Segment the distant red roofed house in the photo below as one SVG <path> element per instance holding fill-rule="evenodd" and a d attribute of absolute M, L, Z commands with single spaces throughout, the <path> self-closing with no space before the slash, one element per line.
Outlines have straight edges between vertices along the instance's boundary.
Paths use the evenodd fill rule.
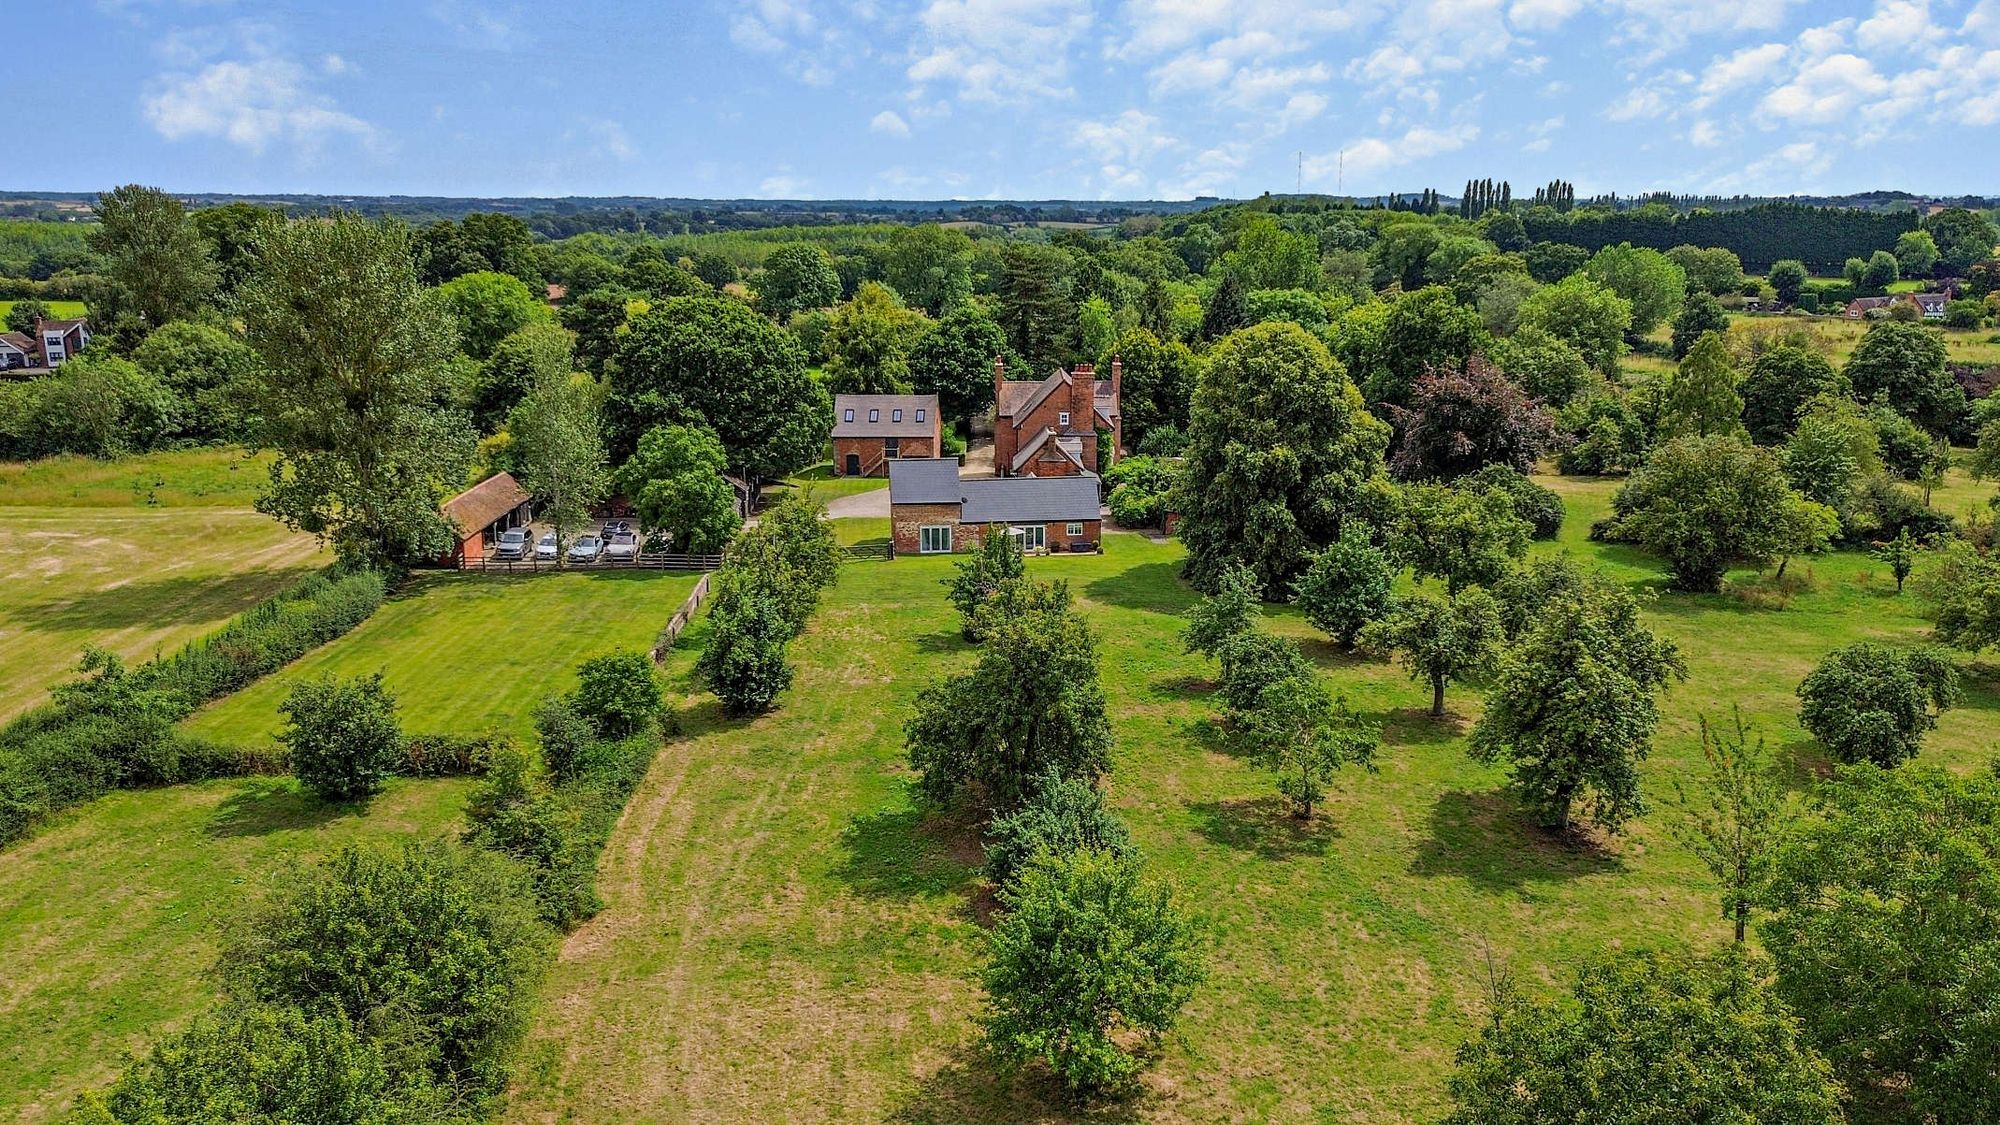
<path fill-rule="evenodd" d="M 545 299 L 547 304 L 551 306 L 557 306 L 567 298 L 567 286 L 551 283 L 545 286 Z"/>
<path fill-rule="evenodd" d="M 1120 407 L 1123 362 L 1114 356 L 1109 380 L 1098 379 L 1092 364 L 1079 364 L 1067 371 L 1059 368 L 1041 381 L 1007 380 L 1002 359 L 994 360 L 996 411 L 994 440 L 995 472 L 1002 476 L 1052 476 L 1098 473 L 1115 461 L 1122 438 Z M 1098 430 L 1109 431 L 1111 448 L 1100 451 Z"/>
<path fill-rule="evenodd" d="M 26 368 L 39 368 L 39 348 L 33 339 L 26 334 L 17 332 L 0 333 L 0 371 L 8 371 Z"/>
<path fill-rule="evenodd" d="M 1843 312 L 1844 317 L 1850 319 L 1863 319 L 1870 311 L 1887 308 L 1899 298 L 1881 296 L 1875 297 L 1854 298 L 1847 303 Z"/>
<path fill-rule="evenodd" d="M 455 530 L 458 546 L 439 561 L 447 565 L 476 562 L 484 558 L 488 544 L 498 532 L 527 523 L 531 517 L 530 495 L 509 472 L 500 472 L 446 501 L 441 507 L 442 514 Z"/>
<path fill-rule="evenodd" d="M 1944 320 L 1946 316 L 1946 308 L 1951 298 L 1948 293 L 1934 293 L 1914 293 L 1909 297 L 1918 307 L 1921 316 L 1927 320 Z"/>
<path fill-rule="evenodd" d="M 73 318 L 60 320 L 42 320 L 37 322 L 35 336 L 42 354 L 43 365 L 52 369 L 83 351 L 91 340 L 87 318 Z"/>
<path fill-rule="evenodd" d="M 943 453 L 937 395 L 837 395 L 835 399 L 835 420 L 831 433 L 834 450 L 834 473 L 841 477 L 881 477 L 889 475 L 889 463 L 900 458 L 937 458 Z"/>

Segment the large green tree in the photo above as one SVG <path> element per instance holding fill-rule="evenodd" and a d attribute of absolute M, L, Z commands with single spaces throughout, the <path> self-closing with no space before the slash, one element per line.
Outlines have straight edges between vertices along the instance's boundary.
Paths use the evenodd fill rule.
<path fill-rule="evenodd" d="M 587 524 L 594 508 L 603 499 L 608 481 L 607 456 L 601 423 L 602 387 L 588 375 L 555 369 L 542 374 L 509 415 L 510 452 L 522 485 L 538 499 L 536 516 L 556 532 L 559 557 L 566 551 L 571 534 Z"/>
<path fill-rule="evenodd" d="M 1624 337 L 1634 324 L 1631 302 L 1586 275 L 1573 274 L 1526 297 L 1517 310 L 1518 331 L 1537 330 L 1572 346 L 1594 367 L 1608 375 L 1617 373 L 1619 359 L 1625 350 Z"/>
<path fill-rule="evenodd" d="M 1148 432 L 1160 427 L 1185 428 L 1188 424 L 1191 399 L 1197 379 L 1198 364 L 1192 352 L 1178 340 L 1164 341 L 1142 326 L 1126 330 L 1097 362 L 1098 377 L 1108 377 L 1114 358 L 1122 364 L 1122 381 L 1119 407 L 1124 438 L 1129 447 L 1137 448 Z"/>
<path fill-rule="evenodd" d="M 528 324 L 547 320 L 550 316 L 547 305 L 518 278 L 500 272 L 476 272 L 454 278 L 439 287 L 439 294 L 459 324 L 461 346 L 476 359 L 486 360 L 503 339 Z"/>
<path fill-rule="evenodd" d="M 1922 229 L 1931 235 L 1938 254 L 1937 265 L 1953 276 L 1964 276 L 1974 263 L 1996 256 L 1996 243 L 2000 243 L 2000 228 L 1979 213 L 1953 206 L 1923 220 Z"/>
<path fill-rule="evenodd" d="M 1801 725 L 1814 736 L 1836 761 L 1847 764 L 1865 761 L 1884 768 L 1892 768 L 1916 756 L 1926 733 L 1936 727 L 1938 715 L 1960 701 L 1957 670 L 1948 657 L 1939 651 L 1921 648 L 1906 650 L 1875 642 L 1862 642 L 1830 652 L 1798 686 Z"/>
<path fill-rule="evenodd" d="M 704 424 L 716 432 L 728 453 L 730 471 L 749 477 L 776 478 L 815 462 L 822 454 L 832 422 L 831 396 L 807 371 L 803 353 L 795 338 L 739 302 L 722 298 L 688 297 L 664 299 L 631 319 L 611 373 L 607 415 L 614 454 L 631 450 L 645 431 L 662 424 Z"/>
<path fill-rule="evenodd" d="M 973 241 L 963 232 L 932 223 L 897 228 L 890 236 L 882 252 L 883 280 L 911 305 L 936 317 L 972 293 Z"/>
<path fill-rule="evenodd" d="M 469 399 L 474 421 L 484 430 L 492 430 L 536 387 L 551 379 L 566 377 L 574 370 L 574 335 L 566 328 L 547 320 L 535 320 L 503 337 L 480 366 Z"/>
<path fill-rule="evenodd" d="M 1696 592 L 1716 592 L 1731 564 L 1765 565 L 1788 553 L 1788 509 L 1806 501 L 1788 483 L 1774 452 L 1728 436 L 1674 438 L 1656 449 L 1612 498 L 1617 532 L 1667 558 L 1676 588 Z"/>
<path fill-rule="evenodd" d="M 443 405 L 449 401 L 448 363 L 456 351 L 457 329 L 439 297 L 420 288 L 411 265 L 407 231 L 342 212 L 317 220 L 288 222 L 263 235 L 257 268 L 239 290 L 236 304 L 249 343 L 263 361 L 244 389 L 259 422 L 259 441 L 280 453 L 258 507 L 291 526 L 331 540 L 340 554 L 389 565 L 442 555 L 456 539 L 439 513 L 441 499 L 465 486 L 475 438 L 465 418 Z"/>
<path fill-rule="evenodd" d="M 1373 651 L 1398 653 L 1411 677 L 1428 683 L 1432 691 L 1431 717 L 1444 717 L 1446 684 L 1482 674 L 1491 668 L 1505 638 L 1497 603 L 1485 590 L 1473 587 L 1445 598 L 1419 591 L 1395 600 L 1388 616 L 1363 628 L 1358 639 L 1362 647 Z"/>
<path fill-rule="evenodd" d="M 1008 349 L 1007 335 L 979 303 L 961 302 L 950 307 L 912 347 L 908 357 L 909 378 L 916 393 L 939 395 L 939 408 L 945 418 L 969 420 L 993 404 L 992 362 L 1004 356 Z"/>
<path fill-rule="evenodd" d="M 1707 291 L 1691 287 L 1672 324 L 1672 348 L 1676 359 L 1684 358 L 1699 339 L 1707 333 L 1727 333 L 1729 319 L 1718 301 Z"/>
<path fill-rule="evenodd" d="M 1823 394 L 1845 397 L 1850 389 L 1846 380 L 1824 357 L 1797 345 L 1782 344 L 1758 354 L 1736 389 L 1742 400 L 1742 419 L 1752 439 L 1760 444 L 1778 444 L 1786 440 L 1798 426 L 1801 412 L 1807 402 Z"/>
<path fill-rule="evenodd" d="M 1369 404 L 1405 404 L 1418 380 L 1432 373 L 1462 369 L 1471 358 L 1484 350 L 1490 340 L 1477 310 L 1459 304 L 1449 288 L 1432 285 L 1397 299 L 1388 311 L 1383 331 L 1381 367 L 1360 375 Z"/>
<path fill-rule="evenodd" d="M 1188 447 L 1174 507 L 1182 513 L 1178 534 L 1189 550 L 1184 572 L 1198 587 L 1211 590 L 1226 567 L 1238 563 L 1251 566 L 1262 589 L 1285 590 L 1318 550 L 1335 539 L 1347 519 L 1369 519 L 1368 504 L 1382 475 L 1389 428 L 1369 414 L 1359 392 L 1322 344 L 1295 325 L 1274 322 L 1233 333 L 1212 350 L 1192 402 Z"/>
<path fill-rule="evenodd" d="M 1516 513 L 1511 497 L 1500 489 L 1468 489 L 1439 484 L 1421 483 L 1402 487 L 1388 547 L 1391 557 L 1411 568 L 1418 577 L 1442 579 L 1453 594 L 1471 585 L 1492 585 L 1525 555 L 1534 528 Z"/>
<path fill-rule="evenodd" d="M 1585 265 L 1582 272 L 1632 304 L 1631 333 L 1641 337 L 1672 316 L 1681 307 L 1687 288 L 1687 277 L 1680 267 L 1660 251 L 1623 243 L 1601 249 Z"/>
<path fill-rule="evenodd" d="M 1059 247 L 1030 243 L 1008 243 L 1003 253 L 1003 266 L 1000 281 L 998 319 L 1012 349 L 1029 365 L 1029 373 L 1037 378 L 1068 361 L 1076 322 L 1073 267 L 1069 254 Z"/>
<path fill-rule="evenodd" d="M 1737 390 L 1737 375 L 1726 339 L 1721 332 L 1708 332 L 1690 347 L 1679 364 L 1661 402 L 1656 429 L 1660 439 L 1688 436 L 1743 435 L 1743 401 Z"/>
<path fill-rule="evenodd" d="M 1443 1119 L 1446 1125 L 1611 1125 L 1680 1125 L 1688 1122 L 1823 1125 L 1841 1120 L 1841 1089 L 1827 1061 L 1811 1047 L 1799 1020 L 1774 992 L 1767 970 L 1738 950 L 1708 955 L 1641 951 L 1616 954 L 1585 966 L 1566 999 L 1535 998 L 1505 981 L 1486 1026 L 1459 1050 L 1447 1087 L 1455 1106 Z"/>
<path fill-rule="evenodd" d="M 1941 335 L 1919 324 L 1886 320 L 1872 325 L 1852 351 L 1844 371 L 1857 399 L 1883 402 L 1914 422 L 1934 432 L 1946 432 L 1958 423 L 1966 410 L 1964 393 L 1946 369 L 1947 351 Z"/>
<path fill-rule="evenodd" d="M 219 273 L 209 247 L 179 200 L 159 189 L 132 184 L 101 194 L 95 208 L 97 223 L 88 236 L 91 249 L 106 259 L 109 277 L 116 287 L 117 297 L 111 320 L 128 312 L 150 328 L 193 317 L 217 289 Z"/>
<path fill-rule="evenodd" d="M 828 357 L 825 368 L 829 390 L 837 394 L 906 394 L 912 389 L 909 355 L 917 339 L 928 329 L 928 321 L 920 314 L 905 307 L 896 293 L 879 283 L 863 281 L 854 299 L 836 307 L 822 345 Z"/>
<path fill-rule="evenodd" d="M 632 498 L 641 526 L 650 532 L 667 536 L 676 552 L 705 553 L 723 550 L 743 524 L 733 488 L 721 475 L 726 468 L 727 452 L 713 432 L 699 425 L 671 425 L 652 429 L 643 435 L 633 456 L 619 468 L 616 479 L 622 493 Z"/>
<path fill-rule="evenodd" d="M 781 323 L 797 312 L 830 306 L 839 300 L 841 289 L 840 278 L 826 249 L 812 243 L 792 243 L 778 248 L 766 257 L 755 281 L 758 306 Z"/>

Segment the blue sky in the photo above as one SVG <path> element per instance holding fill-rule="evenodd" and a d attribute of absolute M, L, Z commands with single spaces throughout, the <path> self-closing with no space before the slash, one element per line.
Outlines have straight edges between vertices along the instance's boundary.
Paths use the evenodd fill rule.
<path fill-rule="evenodd" d="M 1343 0 L 747 0 L 740 2 L 381 0 L 93 0 L 64 6 L 61 35 L 35 39 L 42 76 L 10 85 L 20 120 L 73 123 L 61 145 L 0 178 L 13 189 L 92 190 L 135 180 L 178 190 L 467 195 L 638 195 L 927 198 L 1179 198 L 1291 190 L 1302 168 L 1305 189 L 1366 194 L 1434 186 L 1454 195 L 1467 177 L 1510 178 L 1519 191 L 1561 176 L 1582 191 L 1842 192 L 1874 188 L 2000 194 L 2000 0 Z"/>

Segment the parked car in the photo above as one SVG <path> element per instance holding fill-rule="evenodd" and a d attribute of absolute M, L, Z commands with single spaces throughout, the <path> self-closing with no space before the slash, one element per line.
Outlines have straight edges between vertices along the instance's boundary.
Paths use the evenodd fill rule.
<path fill-rule="evenodd" d="M 630 561 L 636 558 L 638 553 L 638 543 L 636 537 L 629 532 L 615 535 L 609 538 L 604 549 L 604 554 L 607 560 L 616 561 Z"/>
<path fill-rule="evenodd" d="M 597 562 L 603 553 L 603 541 L 595 536 L 581 536 L 569 547 L 567 555 L 570 562 Z"/>
<path fill-rule="evenodd" d="M 633 529 L 630 523 L 624 520 L 611 520 L 605 522 L 600 533 L 601 537 L 608 542 L 618 536 L 631 533 Z"/>
<path fill-rule="evenodd" d="M 501 531 L 494 541 L 494 557 L 505 560 L 517 560 L 525 558 L 530 548 L 529 532 L 524 528 L 514 528 Z"/>
<path fill-rule="evenodd" d="M 558 543 L 556 533 L 552 531 L 548 531 L 541 534 L 536 541 L 534 549 L 534 555 L 537 560 L 554 561 L 558 556 Z"/>

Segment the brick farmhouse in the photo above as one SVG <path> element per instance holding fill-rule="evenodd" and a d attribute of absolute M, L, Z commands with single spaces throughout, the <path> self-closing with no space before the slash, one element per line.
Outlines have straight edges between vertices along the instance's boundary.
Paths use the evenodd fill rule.
<path fill-rule="evenodd" d="M 837 395 L 835 401 L 835 421 L 831 433 L 834 449 L 834 471 L 837 476 L 880 477 L 888 475 L 888 465 L 901 458 L 937 458 L 943 453 L 937 395 Z"/>
<path fill-rule="evenodd" d="M 1096 551 L 1101 541 L 1102 525 L 1098 478 L 1093 474 L 1004 478 L 960 478 L 956 458 L 893 461 L 889 469 L 892 542 L 897 554 L 934 554 L 975 549 L 992 527 L 1002 527 L 1021 539 L 1024 550 Z"/>
<path fill-rule="evenodd" d="M 994 434 L 995 473 L 1001 476 L 1061 476 L 1100 472 L 1114 461 L 1123 436 L 1119 405 L 1123 363 L 1114 357 L 1109 380 L 1097 378 L 1092 364 L 1079 364 L 1069 370 L 1058 369 L 1041 381 L 1007 380 L 1002 359 L 994 359 L 996 412 Z M 1109 432 L 1110 449 L 1099 450 L 1099 430 Z"/>

